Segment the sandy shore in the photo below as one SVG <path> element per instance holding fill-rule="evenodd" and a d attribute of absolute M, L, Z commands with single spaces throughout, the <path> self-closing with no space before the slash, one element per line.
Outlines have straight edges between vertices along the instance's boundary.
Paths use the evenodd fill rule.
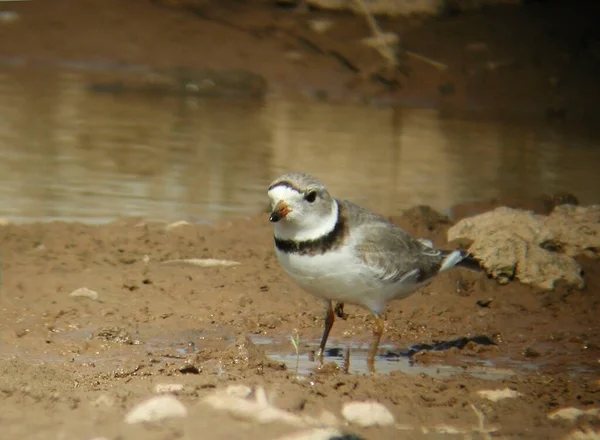
<path fill-rule="evenodd" d="M 277 438 L 296 429 L 283 423 L 249 424 L 201 403 L 204 397 L 233 384 L 264 387 L 274 405 L 297 415 L 318 416 L 323 409 L 339 417 L 343 402 L 373 400 L 384 404 L 412 438 L 437 438 L 442 425 L 467 433 L 480 428 L 472 405 L 484 416 L 486 428 L 496 430 L 501 437 L 562 438 L 573 430 L 595 424 L 595 417 L 584 415 L 577 422 L 547 419 L 549 414 L 564 407 L 595 408 L 598 402 L 598 291 L 600 276 L 597 262 L 582 259 L 587 287 L 579 292 L 561 288 L 547 293 L 514 282 L 503 286 L 479 274 L 461 270 L 445 274 L 412 298 L 390 305 L 383 345 L 397 354 L 412 345 L 481 337 L 459 349 L 416 354 L 412 369 L 367 377 L 363 359 L 350 360 L 356 374 L 346 374 L 337 368 L 309 372 L 299 381 L 294 368 L 264 356 L 265 349 L 293 359 L 294 349 L 288 338 L 298 332 L 302 363 L 314 367 L 307 357 L 319 338 L 323 322 L 321 304 L 288 281 L 272 253 L 271 226 L 263 215 L 214 227 L 185 225 L 166 230 L 164 224 L 146 224 L 136 219 L 96 227 L 63 223 L 0 226 L 0 247 L 2 251 L 2 348 L 0 389 L 4 397 L 0 403 L 6 433 L 12 438 L 187 438 L 210 432 L 209 438 Z M 184 385 L 177 397 L 189 408 L 190 417 L 155 424 L 129 425 L 122 422 L 125 413 L 152 394 L 157 383 Z M 335 323 L 330 347 L 344 350 L 351 342 L 354 354 L 369 341 L 372 319 L 366 311 L 347 305 L 347 317 Z M 417 210 L 394 220 L 412 232 L 443 245 L 448 222 Z M 342 431 L 371 439 L 398 438 L 399 426 L 368 428 L 342 425 Z M 239 262 L 237 266 L 203 267 L 165 263 L 171 259 L 207 258 Z M 519 392 L 519 397 L 493 402 L 479 396 L 478 391 L 507 389 Z M 458 370 L 448 376 L 416 373 L 434 365 Z M 98 298 L 74 297 L 70 293 L 83 286 L 97 293 Z M 273 341 L 272 345 L 256 347 L 251 341 Z M 395 368 L 384 360 L 379 365 Z"/>

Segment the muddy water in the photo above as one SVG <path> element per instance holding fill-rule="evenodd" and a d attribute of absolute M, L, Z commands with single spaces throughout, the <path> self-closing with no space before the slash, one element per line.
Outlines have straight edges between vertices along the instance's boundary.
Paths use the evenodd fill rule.
<path fill-rule="evenodd" d="M 493 121 L 485 118 L 451 117 L 432 109 L 397 109 L 368 106 L 335 105 L 324 102 L 287 100 L 273 92 L 261 100 L 198 98 L 179 93 L 138 93 L 124 89 L 117 92 L 91 87 L 105 80 L 108 73 L 83 69 L 28 69 L 4 66 L 0 70 L 0 218 L 22 221 L 63 219 L 102 222 L 122 216 L 141 216 L 149 219 L 212 222 L 258 212 L 266 206 L 265 185 L 278 174 L 291 169 L 308 171 L 321 177 L 338 196 L 352 199 L 388 215 L 416 204 L 428 204 L 441 211 L 456 203 L 498 196 L 524 196 L 556 191 L 571 191 L 584 203 L 597 201 L 597 165 L 600 161 L 599 138 L 593 130 L 569 130 L 539 121 Z M 130 78 L 139 72 L 119 73 Z"/>
<path fill-rule="evenodd" d="M 536 369 L 535 364 L 510 361 L 506 359 L 500 366 L 490 361 L 476 361 L 465 356 L 460 358 L 460 365 L 426 364 L 415 362 L 414 358 L 404 353 L 395 353 L 393 350 L 398 348 L 390 345 L 380 345 L 378 354 L 375 359 L 375 371 L 380 374 L 389 374 L 393 372 L 400 372 L 407 375 L 427 375 L 433 377 L 445 377 L 465 374 L 484 379 L 493 380 L 500 380 L 517 374 Z M 266 338 L 252 338 L 253 342 L 264 349 L 266 355 L 272 359 L 284 363 L 289 371 L 293 371 L 301 376 L 319 372 L 319 365 L 313 357 L 318 348 L 318 342 L 302 347 L 296 352 L 290 341 L 276 341 Z M 347 373 L 363 375 L 370 373 L 367 361 L 368 349 L 368 344 L 347 344 L 347 345 L 325 349 L 324 364 L 335 364 L 336 368 Z"/>

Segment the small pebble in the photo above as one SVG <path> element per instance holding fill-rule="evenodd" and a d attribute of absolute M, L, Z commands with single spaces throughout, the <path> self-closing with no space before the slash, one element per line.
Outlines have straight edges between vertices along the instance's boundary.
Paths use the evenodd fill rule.
<path fill-rule="evenodd" d="M 600 408 L 590 408 L 586 410 L 582 410 L 577 408 L 571 407 L 556 410 L 548 414 L 548 418 L 553 420 L 556 419 L 561 419 L 573 421 L 584 415 L 596 416 L 600 416 Z"/>
<path fill-rule="evenodd" d="M 188 410 L 180 401 L 173 396 L 168 394 L 166 394 L 145 400 L 134 407 L 125 417 L 125 422 L 129 424 L 144 422 L 159 421 L 167 418 L 182 417 L 187 416 Z"/>
<path fill-rule="evenodd" d="M 81 297 L 90 299 L 96 301 L 99 299 L 99 294 L 96 292 L 85 287 L 83 287 L 75 290 L 71 292 L 69 296 L 72 297 Z"/>
<path fill-rule="evenodd" d="M 375 402 L 351 402 L 344 405 L 342 409 L 342 416 L 349 422 L 363 427 L 392 425 L 394 422 L 394 417 L 386 407 L 379 403 Z"/>
<path fill-rule="evenodd" d="M 161 394 L 164 393 L 174 393 L 182 391 L 184 387 L 183 384 L 157 384 L 154 389 L 155 393 Z"/>
<path fill-rule="evenodd" d="M 508 388 L 497 390 L 483 390 L 477 391 L 477 394 L 482 397 L 494 402 L 508 398 L 515 398 L 521 396 L 519 392 L 512 390 Z"/>
<path fill-rule="evenodd" d="M 183 221 L 176 221 L 172 223 L 166 225 L 165 228 L 168 231 L 183 226 L 192 226 L 189 222 L 185 221 L 181 220 Z"/>

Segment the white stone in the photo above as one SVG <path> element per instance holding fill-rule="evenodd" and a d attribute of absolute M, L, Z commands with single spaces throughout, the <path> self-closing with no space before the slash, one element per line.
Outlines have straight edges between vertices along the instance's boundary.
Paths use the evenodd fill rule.
<path fill-rule="evenodd" d="M 182 403 L 173 396 L 168 394 L 166 394 L 148 399 L 135 406 L 125 417 L 125 422 L 129 424 L 144 422 L 159 421 L 168 418 L 183 417 L 187 416 L 188 410 Z"/>
<path fill-rule="evenodd" d="M 96 292 L 85 287 L 81 287 L 71 292 L 69 296 L 74 297 L 78 297 L 87 298 L 96 301 L 99 299 L 99 294 Z"/>
<path fill-rule="evenodd" d="M 386 407 L 377 402 L 351 402 L 344 405 L 342 409 L 342 416 L 350 423 L 364 427 L 375 426 L 383 426 L 392 425 L 394 422 L 394 417 Z"/>
<path fill-rule="evenodd" d="M 168 231 L 183 226 L 192 226 L 189 222 L 185 221 L 181 220 L 183 221 L 176 221 L 166 225 L 165 229 Z"/>
<path fill-rule="evenodd" d="M 155 393 L 161 394 L 164 393 L 174 393 L 182 391 L 184 387 L 183 384 L 157 384 L 154 389 Z"/>
<path fill-rule="evenodd" d="M 548 419 L 562 419 L 574 421 L 581 416 L 585 415 L 596 416 L 600 416 L 600 408 L 591 408 L 586 410 L 582 410 L 577 408 L 571 407 L 556 410 L 548 414 Z"/>
<path fill-rule="evenodd" d="M 503 399 L 510 398 L 515 398 L 521 396 L 519 392 L 512 390 L 508 388 L 496 390 L 481 390 L 477 391 L 478 395 L 491 401 L 496 402 Z"/>

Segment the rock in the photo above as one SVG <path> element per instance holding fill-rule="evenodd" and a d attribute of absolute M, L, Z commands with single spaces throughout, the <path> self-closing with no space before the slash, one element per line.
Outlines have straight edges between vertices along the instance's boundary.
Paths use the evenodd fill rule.
<path fill-rule="evenodd" d="M 167 224 L 165 227 L 166 230 L 169 231 L 176 228 L 183 226 L 192 226 L 189 222 L 181 220 L 182 221 L 177 221 Z"/>
<path fill-rule="evenodd" d="M 600 408 L 592 408 L 585 410 L 577 409 L 579 408 L 569 407 L 556 410 L 548 414 L 548 418 L 552 420 L 557 419 L 561 419 L 573 421 L 584 415 L 595 416 L 600 417 Z"/>
<path fill-rule="evenodd" d="M 76 289 L 69 294 L 70 297 L 76 297 L 87 298 L 95 301 L 99 300 L 99 294 L 96 292 L 85 287 L 84 287 Z"/>
<path fill-rule="evenodd" d="M 166 393 L 176 393 L 182 391 L 184 387 L 183 384 L 157 384 L 154 389 L 155 393 L 161 394 Z"/>
<path fill-rule="evenodd" d="M 186 407 L 178 400 L 174 396 L 166 394 L 161 396 L 153 397 L 138 404 L 126 415 L 125 420 L 126 423 L 131 424 L 142 422 L 146 422 L 159 421 L 167 418 L 182 417 L 187 416 L 188 411 Z"/>
<path fill-rule="evenodd" d="M 570 249 L 572 254 L 577 249 L 582 250 L 595 246 L 597 236 L 590 234 L 587 242 L 583 239 L 584 233 L 568 232 L 569 228 L 592 231 L 598 228 L 599 224 L 592 224 L 596 215 L 600 215 L 597 207 L 584 208 L 560 206 L 548 217 L 531 213 L 533 212 L 502 207 L 476 216 L 463 219 L 448 230 L 448 241 L 467 240 L 472 242 L 468 250 L 482 262 L 483 266 L 490 275 L 503 283 L 515 278 L 524 283 L 545 289 L 552 289 L 559 280 L 572 287 L 583 288 L 584 284 L 579 264 L 570 256 L 548 250 L 549 243 L 554 243 L 562 249 Z"/>
<path fill-rule="evenodd" d="M 381 404 L 376 402 L 351 402 L 345 404 L 342 409 L 342 416 L 350 423 L 364 427 L 375 426 L 383 426 L 392 425 L 394 422 L 394 418 L 387 408 Z"/>
<path fill-rule="evenodd" d="M 518 391 L 512 390 L 508 388 L 497 390 L 481 390 L 477 391 L 477 394 L 482 397 L 494 402 L 508 398 L 515 398 L 521 395 Z"/>

